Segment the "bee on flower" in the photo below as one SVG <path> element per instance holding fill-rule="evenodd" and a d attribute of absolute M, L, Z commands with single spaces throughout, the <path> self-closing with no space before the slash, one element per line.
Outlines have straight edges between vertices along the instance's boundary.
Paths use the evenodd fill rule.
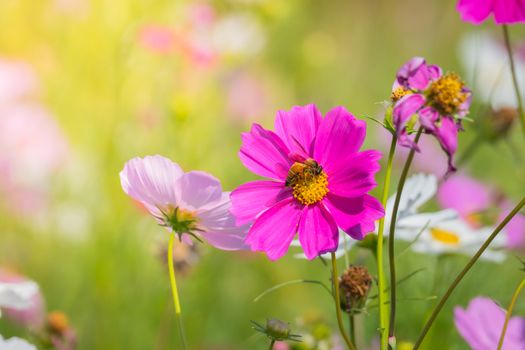
<path fill-rule="evenodd" d="M 231 193 L 232 211 L 240 225 L 253 222 L 245 241 L 253 251 L 264 251 L 271 260 L 277 260 L 285 254 L 297 233 L 306 257 L 311 259 L 328 252 L 335 252 L 339 245 L 339 227 L 354 239 L 360 240 L 374 229 L 374 222 L 385 214 L 381 204 L 367 193 L 376 186 L 374 175 L 379 169 L 380 152 L 374 150 L 360 151 L 366 132 L 366 122 L 358 120 L 343 107 L 337 107 L 328 112 L 324 118 L 315 105 L 295 106 L 289 111 L 278 111 L 275 123 L 275 131 L 268 130 L 257 124 L 253 125 L 251 131 L 242 135 L 242 145 L 239 155 L 242 163 L 255 174 L 271 179 L 254 181 L 241 185 Z"/>

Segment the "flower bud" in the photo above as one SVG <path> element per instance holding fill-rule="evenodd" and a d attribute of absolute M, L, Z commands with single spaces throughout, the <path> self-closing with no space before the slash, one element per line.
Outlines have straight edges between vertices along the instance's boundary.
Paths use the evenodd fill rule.
<path fill-rule="evenodd" d="M 340 300 L 342 309 L 346 312 L 349 313 L 357 314 L 364 305 L 372 285 L 373 280 L 366 267 L 362 266 L 355 266 L 351 265 L 341 276 L 339 279 L 339 285 L 341 292 Z"/>
<path fill-rule="evenodd" d="M 514 122 L 518 117 L 518 111 L 514 108 L 507 107 L 503 107 L 496 110 L 491 110 L 485 117 L 481 126 L 483 134 L 491 141 L 497 140 L 502 138 L 506 136 L 510 130 Z"/>
<path fill-rule="evenodd" d="M 278 340 L 285 339 L 289 336 L 290 332 L 290 329 L 289 324 L 283 321 L 276 319 L 268 319 L 266 325 L 267 335 L 272 338 Z"/>
<path fill-rule="evenodd" d="M 50 332 L 53 333 L 61 335 L 65 333 L 69 328 L 70 327 L 68 318 L 67 317 L 63 312 L 58 311 L 54 311 L 54 312 L 49 313 L 47 319 L 47 326 Z"/>

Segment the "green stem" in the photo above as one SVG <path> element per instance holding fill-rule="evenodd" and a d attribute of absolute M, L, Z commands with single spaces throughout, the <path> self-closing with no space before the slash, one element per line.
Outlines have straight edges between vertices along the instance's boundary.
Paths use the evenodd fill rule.
<path fill-rule="evenodd" d="M 451 284 L 433 311 L 429 319 L 426 323 L 414 346 L 413 350 L 419 349 L 426 335 L 430 329 L 433 323 L 449 298 L 455 289 L 483 253 L 498 234 L 508 223 L 525 205 L 525 196 L 518 204 L 503 220 L 479 249 Z"/>
<path fill-rule="evenodd" d="M 168 251 L 168 263 L 172 293 L 175 310 L 176 318 L 182 345 L 182 349 L 185 350 L 187 349 L 186 339 L 183 327 L 181 310 L 180 301 L 178 293 L 174 268 L 173 263 L 173 247 L 174 243 L 175 233 L 170 235 Z"/>
<path fill-rule="evenodd" d="M 501 350 L 502 348 L 508 325 L 514 307 L 518 297 L 521 291 L 525 286 L 525 279 L 523 279 L 518 286 L 514 293 L 510 304 L 507 311 L 505 320 L 501 335 L 499 341 L 497 350 Z"/>
<path fill-rule="evenodd" d="M 353 343 L 356 344 L 355 329 L 355 317 L 354 315 L 350 313 L 349 316 L 349 330 L 350 338 Z"/>
<path fill-rule="evenodd" d="M 523 133 L 525 134 L 525 115 L 522 102 L 521 95 L 518 83 L 515 67 L 513 54 L 511 45 L 510 40 L 509 30 L 507 25 L 503 25 L 504 40 L 508 55 L 513 83 L 518 105 L 518 110 L 522 126 Z"/>
<path fill-rule="evenodd" d="M 390 223 L 389 235 L 388 240 L 389 256 L 390 278 L 390 310 L 389 333 L 388 331 L 389 339 L 395 335 L 396 298 L 396 280 L 395 257 L 394 245 L 395 237 L 395 230 L 397 218 L 401 197 L 411 164 L 415 154 L 415 149 L 411 148 L 403 169 L 401 175 L 398 185 Z M 424 128 L 420 127 L 414 141 L 417 144 L 422 133 L 423 129 Z"/>
<path fill-rule="evenodd" d="M 272 338 L 269 348 L 269 350 L 272 350 L 276 341 L 273 339 Z"/>
<path fill-rule="evenodd" d="M 386 350 L 388 345 L 388 336 L 387 338 L 388 330 L 388 308 L 386 301 L 387 291 L 385 287 L 385 281 L 383 263 L 383 250 L 384 228 L 384 222 L 385 218 L 384 217 L 379 220 L 377 243 L 377 253 L 376 253 L 378 277 L 378 292 L 379 314 L 381 341 L 381 349 Z M 394 154 L 397 142 L 395 134 L 392 138 L 390 148 L 387 164 L 381 203 L 385 207 L 388 199 Z"/>
<path fill-rule="evenodd" d="M 342 319 L 342 316 L 340 306 L 341 301 L 340 297 L 339 286 L 339 281 L 337 269 L 337 263 L 334 251 L 331 253 L 332 271 L 332 281 L 334 289 L 335 295 L 335 303 L 336 313 L 338 325 L 341 335 L 347 346 L 351 350 L 356 350 L 352 342 L 349 338 L 345 331 Z"/>

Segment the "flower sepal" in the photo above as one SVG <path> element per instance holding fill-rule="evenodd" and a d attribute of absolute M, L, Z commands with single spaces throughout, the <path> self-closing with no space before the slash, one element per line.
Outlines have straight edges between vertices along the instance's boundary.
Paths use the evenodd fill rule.
<path fill-rule="evenodd" d="M 281 320 L 277 319 L 267 319 L 266 326 L 263 326 L 255 321 L 251 320 L 251 322 L 253 325 L 253 329 L 259 332 L 264 334 L 272 340 L 277 341 L 283 341 L 287 340 L 300 342 L 301 335 L 291 333 L 290 324 Z"/>

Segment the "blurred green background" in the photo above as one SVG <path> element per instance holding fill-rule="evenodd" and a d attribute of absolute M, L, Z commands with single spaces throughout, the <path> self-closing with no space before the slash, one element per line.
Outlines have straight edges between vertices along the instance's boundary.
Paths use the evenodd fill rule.
<path fill-rule="evenodd" d="M 79 349 L 179 349 L 167 273 L 160 247 L 167 245 L 168 235 L 121 191 L 118 174 L 128 158 L 159 153 L 179 163 L 186 170 L 195 169 L 207 171 L 218 177 L 227 191 L 254 177 L 243 167 L 237 156 L 241 135 L 254 120 L 270 128 L 276 111 L 299 104 L 316 103 L 324 113 L 336 105 L 344 105 L 359 118 L 369 116 L 381 118 L 381 101 L 388 99 L 397 67 L 416 54 L 449 70 L 464 73 L 457 51 L 462 34 L 482 29 L 501 34 L 491 22 L 479 28 L 460 22 L 453 0 L 397 1 L 230 0 L 203 2 L 151 0 L 4 0 L 0 2 L 0 59 L 20 60 L 31 66 L 39 82 L 38 92 L 32 98 L 49 110 L 60 126 L 68 145 L 68 154 L 62 165 L 47 178 L 43 186 L 49 198 L 44 208 L 20 210 L 5 197 L 0 199 L 0 265 L 25 275 L 41 284 L 48 309 L 66 311 L 79 337 Z M 302 278 L 329 281 L 329 268 L 318 261 L 296 260 L 289 254 L 279 262 L 271 262 L 262 255 L 248 252 L 229 253 L 199 245 L 200 259 L 179 281 L 184 318 L 191 349 L 266 349 L 267 341 L 251 329 L 250 320 L 262 322 L 268 317 L 277 317 L 295 324 L 297 319 L 322 319 L 335 328 L 335 314 L 328 295 L 315 285 L 296 285 L 283 288 L 254 303 L 253 299 L 265 289 L 282 282 Z M 467 349 L 452 324 L 452 307 L 480 294 L 490 296 L 506 305 L 522 274 L 518 260 L 510 256 L 503 265 L 479 263 L 447 305 L 425 344 L 424 349 Z M 469 164 L 471 174 L 494 185 L 516 200 L 524 193 L 525 168 L 504 142 L 482 145 Z M 409 253 L 398 260 L 400 277 L 422 267 L 427 268 L 400 287 L 400 296 L 421 298 L 441 294 L 468 257 L 435 258 Z M 399 304 L 398 340 L 414 341 L 434 301 L 406 301 Z M 377 334 L 377 309 L 362 317 L 365 344 Z M 369 120 L 367 147 L 385 147 L 378 137 L 380 126 Z M 375 275 L 374 258 L 365 250 L 354 250 L 351 259 L 366 264 Z M 0 320 L 0 335 L 24 335 L 24 331 Z M 167 48 L 154 37 L 167 30 L 174 45 Z M 525 147 L 517 127 L 511 136 L 517 149 Z M 460 136 L 460 151 L 475 137 L 467 131 Z M 513 38 L 523 37 L 523 27 L 512 27 Z M 525 305 L 518 303 L 516 314 L 525 313 Z"/>

